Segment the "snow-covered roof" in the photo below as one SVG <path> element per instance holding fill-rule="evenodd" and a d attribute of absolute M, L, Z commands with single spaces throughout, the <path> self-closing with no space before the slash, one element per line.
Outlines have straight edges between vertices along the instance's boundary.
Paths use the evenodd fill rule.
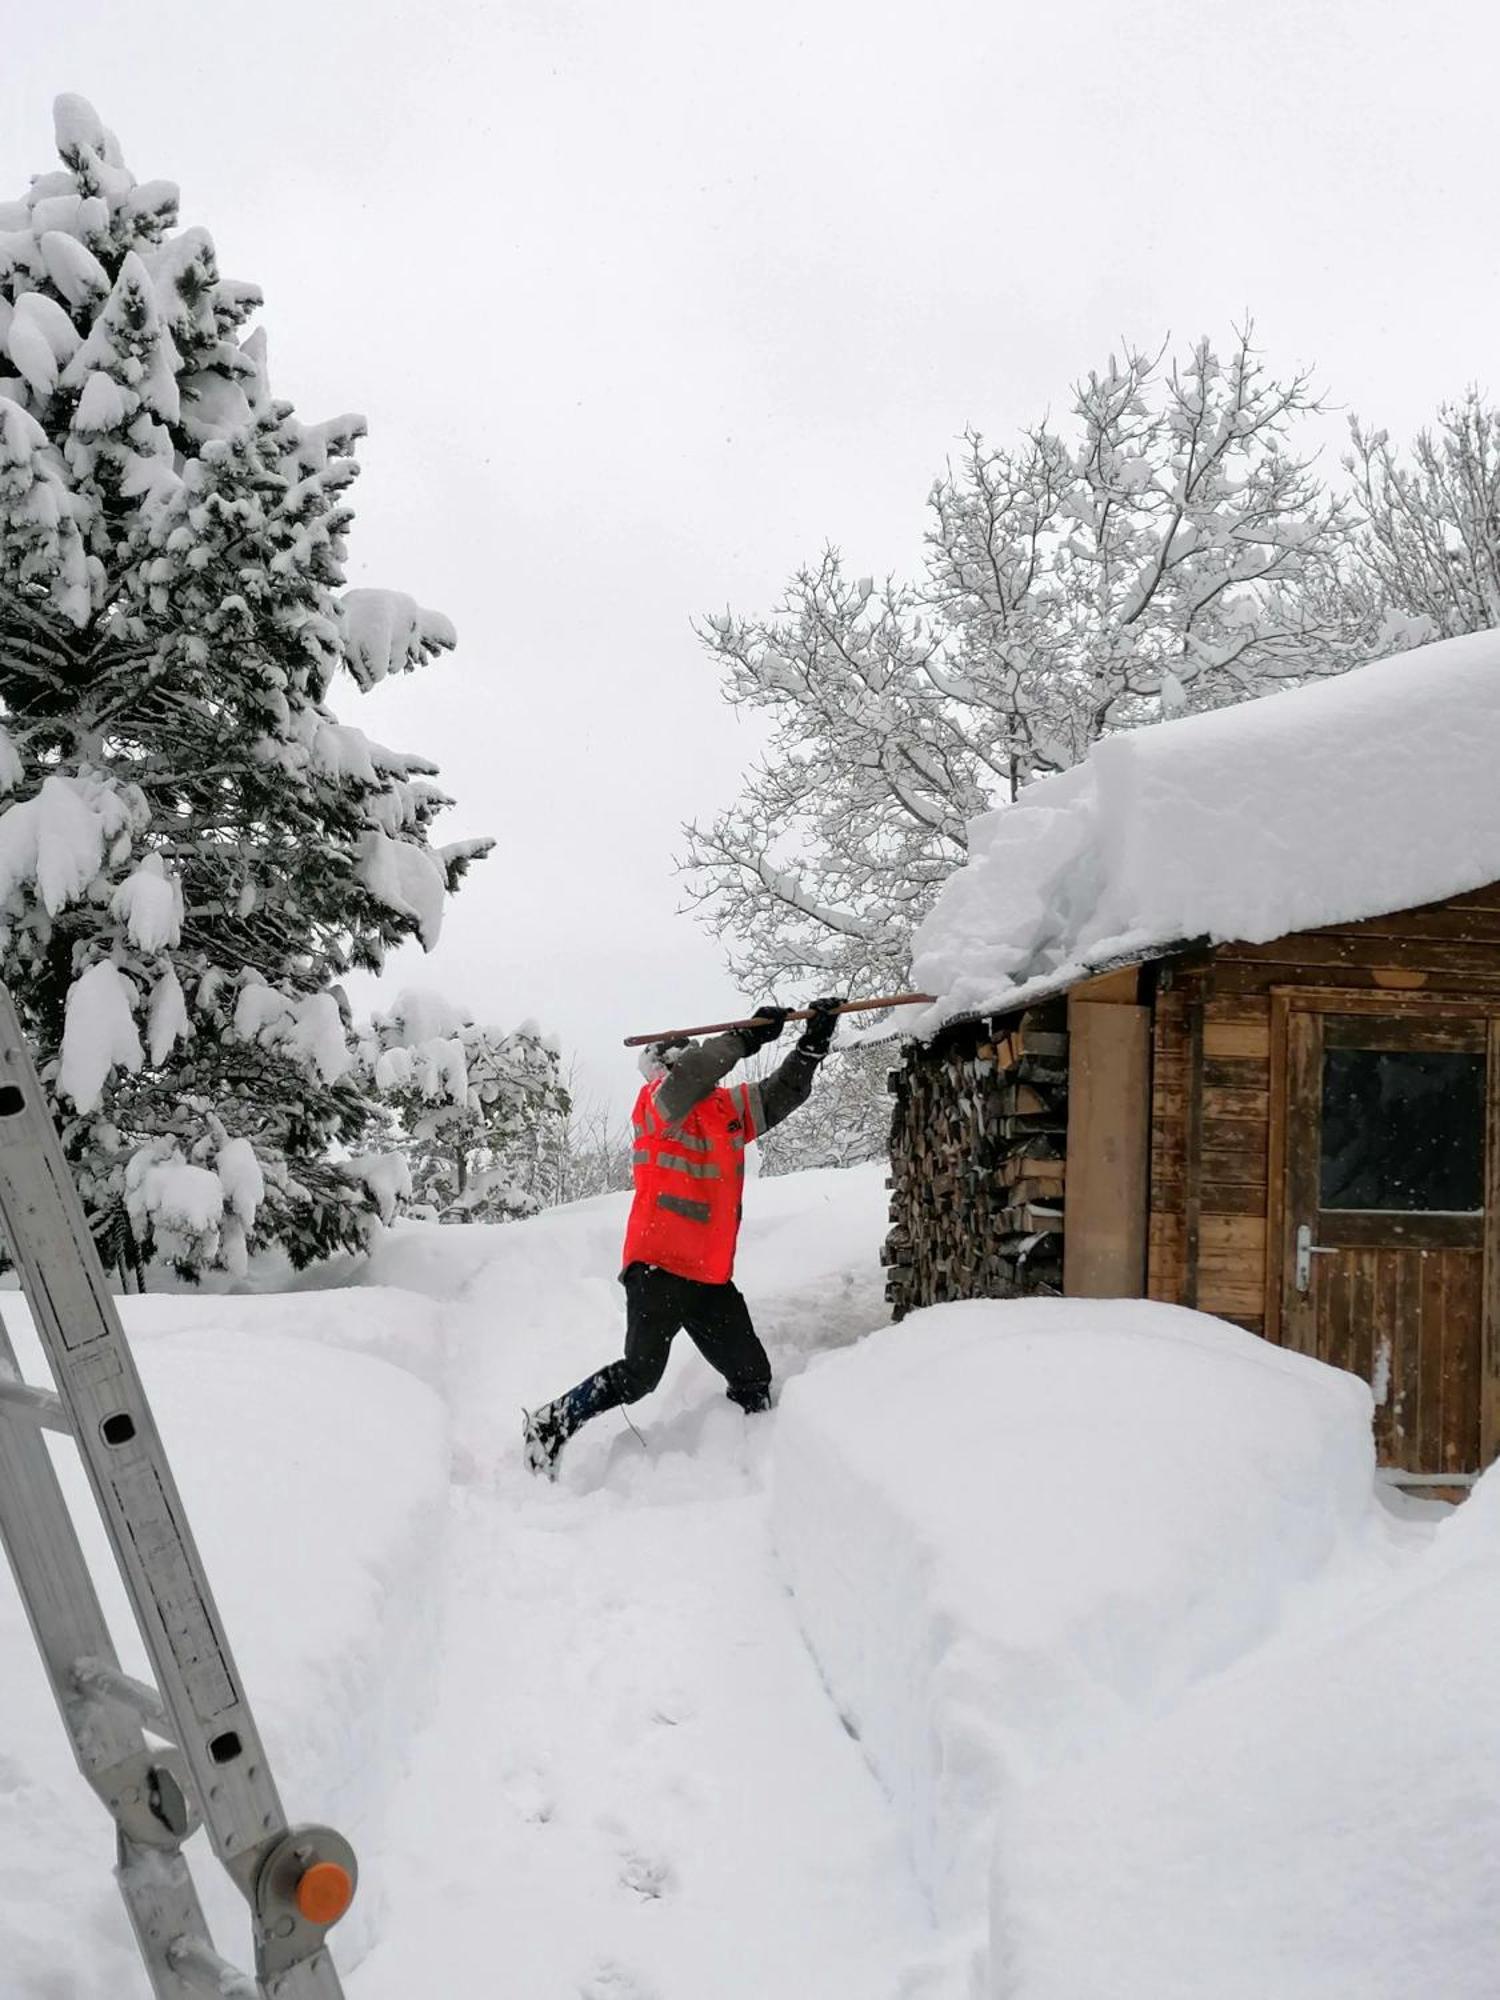
<path fill-rule="evenodd" d="M 1342 677 L 1107 738 L 1078 767 L 1030 786 L 1018 801 L 972 822 L 968 863 L 947 882 L 915 941 L 914 983 L 940 998 L 910 1029 L 927 1036 L 953 1017 L 1008 1008 L 1067 985 L 1110 963 L 1146 957 L 1188 939 L 1253 942 L 1432 902 L 1500 880 L 1500 631 L 1442 641 L 1366 665 Z"/>

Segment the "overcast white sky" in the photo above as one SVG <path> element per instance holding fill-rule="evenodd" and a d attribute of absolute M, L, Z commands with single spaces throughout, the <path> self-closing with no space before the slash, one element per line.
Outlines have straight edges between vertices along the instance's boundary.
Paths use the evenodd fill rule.
<path fill-rule="evenodd" d="M 443 838 L 486 830 L 500 845 L 453 905 L 438 952 L 402 954 L 387 982 L 435 984 L 502 1024 L 535 1014 L 623 1098 L 636 1081 L 617 1048 L 625 1033 L 713 1016 L 738 999 L 672 874 L 679 821 L 729 802 L 753 740 L 723 707 L 688 620 L 708 608 L 768 609 L 795 565 L 835 540 L 861 572 L 915 567 L 928 482 L 967 421 L 997 436 L 1065 402 L 1069 381 L 1120 341 L 1224 332 L 1249 307 L 1273 361 L 1311 363 L 1338 402 L 1407 435 L 1471 380 L 1499 392 L 1494 84 L 1500 29 L 1488 0 L 1259 0 L 1256 5 L 1108 0 L 755 0 L 442 0 L 262 0 L 250 10 L 202 0 L 79 0 L 4 21 L 0 196 L 52 165 L 50 100 L 71 89 L 94 101 L 138 175 L 179 181 L 185 219 L 211 228 L 224 270 L 263 287 L 274 385 L 311 419 L 353 408 L 370 418 L 351 579 L 403 587 L 456 619 L 459 653 L 412 681 L 338 706 L 383 742 L 432 753 L 458 803 Z"/>

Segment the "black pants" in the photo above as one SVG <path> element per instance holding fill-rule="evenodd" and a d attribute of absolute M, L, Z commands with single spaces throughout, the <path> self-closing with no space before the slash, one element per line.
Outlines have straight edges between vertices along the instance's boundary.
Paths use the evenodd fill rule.
<path fill-rule="evenodd" d="M 684 1329 L 707 1361 L 725 1378 L 727 1395 L 747 1412 L 768 1409 L 771 1372 L 768 1356 L 755 1332 L 745 1300 L 734 1283 L 712 1284 L 686 1279 L 653 1266 L 633 1264 L 622 1275 L 628 1306 L 624 1357 L 605 1366 L 559 1399 L 553 1408 L 566 1436 L 601 1411 L 638 1400 L 659 1385 L 675 1334 Z"/>

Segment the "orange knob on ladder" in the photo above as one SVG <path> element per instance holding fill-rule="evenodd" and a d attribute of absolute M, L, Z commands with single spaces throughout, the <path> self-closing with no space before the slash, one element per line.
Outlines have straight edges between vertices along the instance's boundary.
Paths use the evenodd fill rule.
<path fill-rule="evenodd" d="M 300 1876 L 295 1893 L 297 1908 L 305 1920 L 320 1926 L 328 1926 L 339 1920 L 348 1911 L 354 1895 L 354 1881 L 349 1871 L 338 1863 L 325 1860 L 312 1863 Z"/>

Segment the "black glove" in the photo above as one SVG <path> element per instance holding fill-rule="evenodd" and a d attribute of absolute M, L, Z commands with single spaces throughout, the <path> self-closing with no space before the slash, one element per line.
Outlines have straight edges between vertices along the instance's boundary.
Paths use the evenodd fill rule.
<path fill-rule="evenodd" d="M 798 1047 L 802 1052 L 820 1059 L 827 1054 L 832 1043 L 842 1002 L 837 996 L 814 999 L 808 1003 L 812 1018 L 808 1021 L 799 1040 Z"/>
<path fill-rule="evenodd" d="M 737 1030 L 747 1057 L 778 1038 L 783 1030 L 789 1009 L 770 1003 L 761 1003 L 757 1006 L 754 1019 Z"/>

